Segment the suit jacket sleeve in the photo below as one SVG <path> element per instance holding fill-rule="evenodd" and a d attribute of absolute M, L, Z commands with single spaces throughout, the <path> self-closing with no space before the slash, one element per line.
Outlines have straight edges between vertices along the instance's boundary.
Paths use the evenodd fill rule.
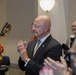
<path fill-rule="evenodd" d="M 23 71 L 25 71 L 25 67 L 24 66 L 25 63 L 21 58 L 20 56 L 18 62 L 19 68 Z"/>

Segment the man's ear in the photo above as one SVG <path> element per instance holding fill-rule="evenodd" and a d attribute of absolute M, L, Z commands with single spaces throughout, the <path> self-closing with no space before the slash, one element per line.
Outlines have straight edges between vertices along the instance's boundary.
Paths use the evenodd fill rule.
<path fill-rule="evenodd" d="M 46 25 L 46 27 L 45 32 L 49 31 L 50 28 L 49 25 Z"/>

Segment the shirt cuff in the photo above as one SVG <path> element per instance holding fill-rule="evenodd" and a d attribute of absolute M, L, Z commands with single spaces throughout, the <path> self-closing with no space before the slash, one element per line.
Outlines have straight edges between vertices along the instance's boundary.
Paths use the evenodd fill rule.
<path fill-rule="evenodd" d="M 26 67 L 28 63 L 30 60 L 29 58 L 27 61 L 26 59 L 24 66 Z"/>

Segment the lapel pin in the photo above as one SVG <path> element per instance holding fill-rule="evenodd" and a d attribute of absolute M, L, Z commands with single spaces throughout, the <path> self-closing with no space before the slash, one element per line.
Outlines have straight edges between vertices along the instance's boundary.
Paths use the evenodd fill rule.
<path fill-rule="evenodd" d="M 45 45 L 42 46 L 45 47 Z"/>

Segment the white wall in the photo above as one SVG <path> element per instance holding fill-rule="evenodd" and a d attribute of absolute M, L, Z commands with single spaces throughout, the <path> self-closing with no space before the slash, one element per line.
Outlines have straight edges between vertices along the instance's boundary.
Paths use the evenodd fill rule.
<path fill-rule="evenodd" d="M 69 32 L 68 33 L 70 32 L 71 34 L 71 27 L 72 21 L 76 20 L 76 8 L 75 10 L 76 4 L 76 0 L 68 0 L 68 15 L 69 13 L 68 18 L 68 28 Z M 69 35 L 70 35 L 70 34 L 69 33 Z"/>
<path fill-rule="evenodd" d="M 31 25 L 34 19 L 37 15 L 36 11 L 37 13 L 36 9 L 37 11 L 36 5 L 35 7 L 36 1 L 35 0 L 31 1 L 33 0 L 7 0 L 7 18 L 8 24 L 9 22 L 12 26 L 12 29 L 9 34 L 7 40 L 8 40 L 7 49 L 7 53 L 10 57 L 11 61 L 11 63 L 17 63 L 18 62 L 19 54 L 17 51 L 17 44 L 19 40 L 24 40 L 22 41 L 26 40 L 28 43 L 28 41 L 32 36 L 31 29 Z"/>
<path fill-rule="evenodd" d="M 6 12 L 6 8 L 7 0 L 0 0 L 0 33 L 1 31 L 7 20 L 6 21 L 7 17 Z M 2 44 L 5 50 L 4 53 L 1 54 L 3 55 L 7 53 L 5 52 L 6 50 L 7 45 L 6 47 L 7 41 L 7 36 L 4 37 L 0 37 L 0 44 Z"/>

